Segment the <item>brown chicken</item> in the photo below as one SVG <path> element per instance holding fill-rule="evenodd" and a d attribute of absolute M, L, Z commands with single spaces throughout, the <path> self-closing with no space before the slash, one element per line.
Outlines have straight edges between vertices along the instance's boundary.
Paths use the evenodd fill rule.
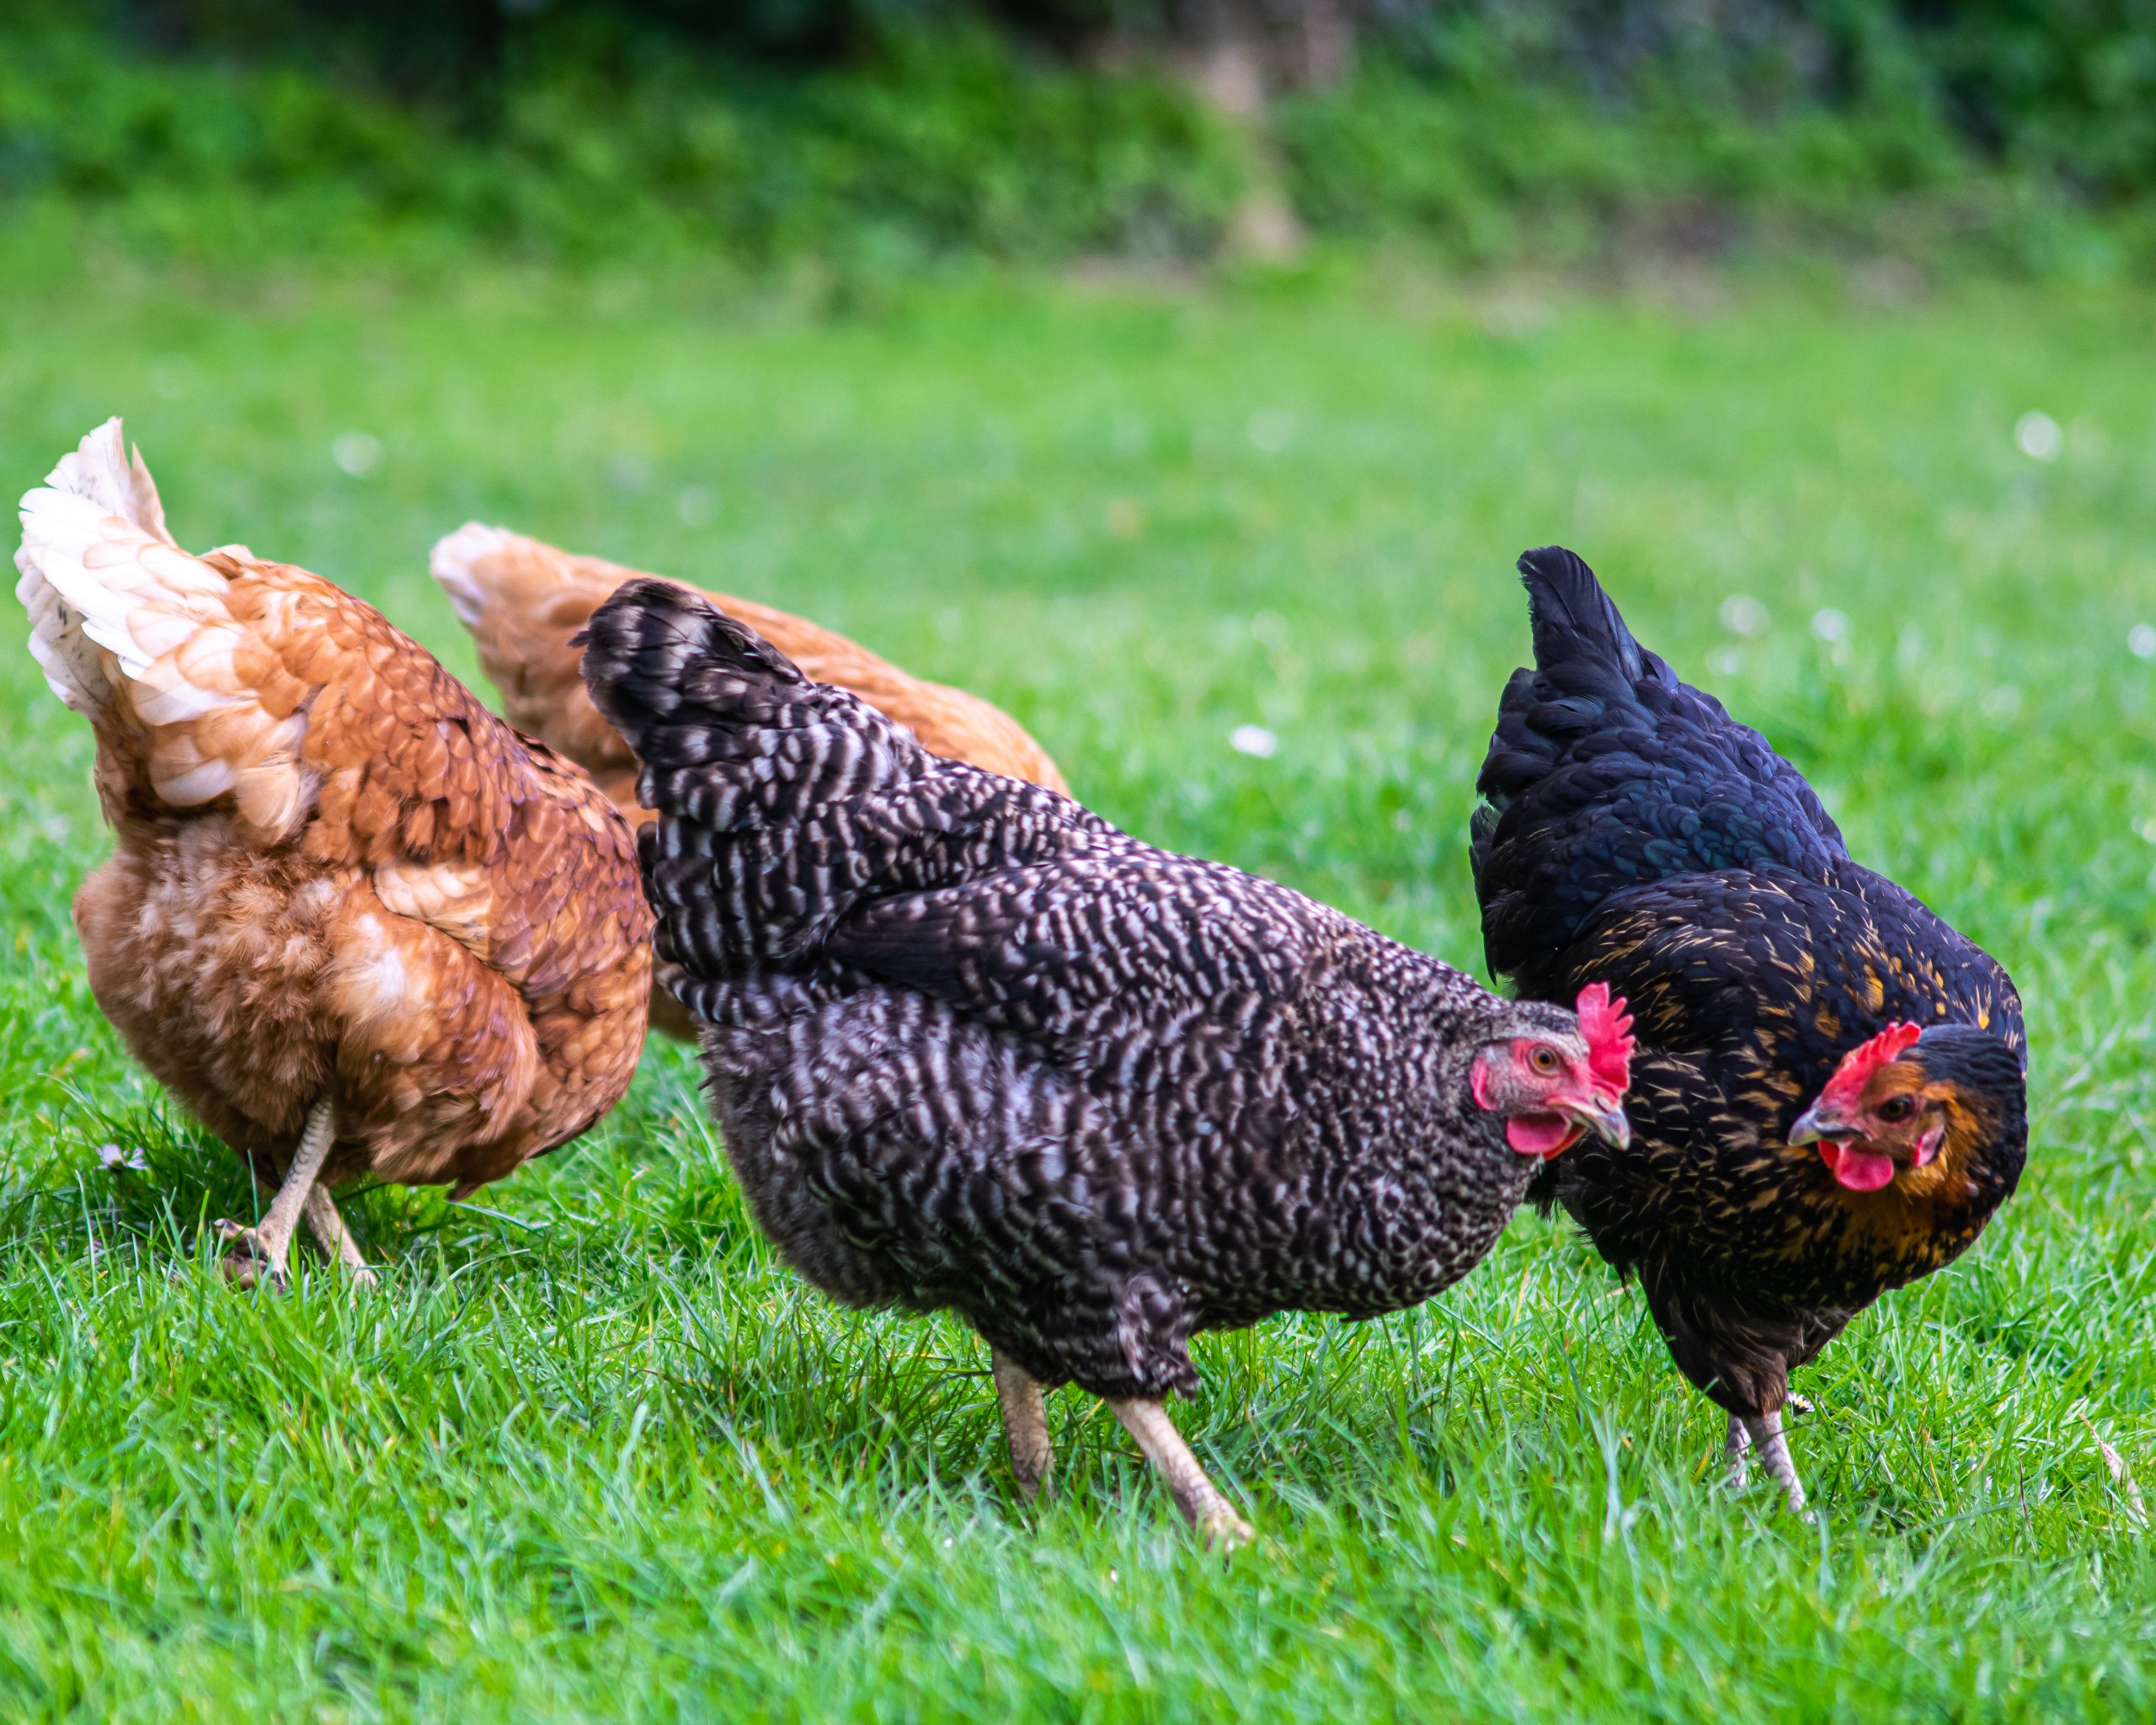
<path fill-rule="evenodd" d="M 73 905 L 95 998 L 145 1066 L 279 1190 L 258 1228 L 221 1222 L 235 1280 L 282 1284 L 291 1235 L 303 1213 L 326 1252 L 369 1279 L 328 1188 L 361 1173 L 401 1184 L 453 1183 L 459 1197 L 579 1135 L 619 1100 L 632 1076 L 645 1026 L 652 959 L 632 830 L 583 774 L 510 729 L 379 613 L 314 574 L 230 547 L 191 557 L 170 539 L 153 483 L 112 419 L 23 499 L 19 594 L 32 619 L 31 648 L 56 695 L 92 722 L 98 740 L 95 784 L 116 852 L 83 886 Z"/>
<path fill-rule="evenodd" d="M 474 637 L 482 665 L 499 689 L 510 721 L 586 768 L 631 822 L 640 824 L 655 818 L 636 802 L 637 762 L 628 746 L 595 710 L 580 676 L 582 652 L 570 642 L 606 598 L 642 572 L 593 558 L 568 554 L 536 540 L 474 521 L 440 541 L 432 552 L 431 571 Z M 963 690 L 918 679 L 845 638 L 798 617 L 739 598 L 706 592 L 706 597 L 778 646 L 811 680 L 841 686 L 910 729 L 929 752 L 1068 794 L 1068 788 L 1052 759 L 1017 723 L 994 705 Z M 692 1022 L 666 989 L 654 991 L 652 1023 L 683 1041 L 696 1039 Z"/>

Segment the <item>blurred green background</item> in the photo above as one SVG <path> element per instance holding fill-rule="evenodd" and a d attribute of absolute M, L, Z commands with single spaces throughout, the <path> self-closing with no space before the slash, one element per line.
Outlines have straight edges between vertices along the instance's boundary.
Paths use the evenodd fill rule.
<path fill-rule="evenodd" d="M 1696 256 L 1803 243 L 2088 279 L 2127 275 L 2149 262 L 2156 169 L 2156 7 L 2148 0 L 14 0 L 0 27 L 0 197 L 20 224 L 56 206 L 136 246 L 207 259 L 264 247 L 432 252 L 461 237 L 557 260 L 665 250 L 747 268 L 792 259 L 872 276 L 954 256 L 1203 261 L 1246 238 L 1264 251 L 1292 249 L 1296 238 L 1392 239 L 1457 262 L 1612 263 L 1643 248 Z"/>
<path fill-rule="evenodd" d="M 2150 318 L 2150 18 L 2134 4 L 1008 5 L 17 5 L 0 22 L 0 473 L 23 489 L 107 414 L 125 414 L 187 545 L 238 540 L 343 582 L 475 679 L 472 651 L 424 569 L 432 539 L 474 516 L 792 607 L 1008 706 L 1057 754 L 1080 797 L 1145 836 L 1281 878 L 1457 964 L 1480 968 L 1465 826 L 1499 687 L 1528 648 L 1517 552 L 1561 540 L 1596 564 L 1643 639 L 1766 733 L 1816 783 L 1853 844 L 2003 958 L 2028 997 L 2035 1140 L 2022 1193 L 1955 1268 L 1884 1300 L 1800 1381 L 1817 1407 L 1793 1437 L 1820 1519 L 1713 1491 L 1721 1418 L 1680 1382 L 1641 1309 L 1565 1226 L 1524 1215 L 1477 1273 L 1429 1306 L 1364 1327 L 1293 1316 L 1196 1345 L 1207 1390 L 1177 1418 L 1265 1537 L 1230 1566 L 1198 1551 L 1114 1426 L 1075 1393 L 1053 1401 L 1063 1492 L 1038 1514 L 1015 1504 L 979 1344 L 958 1326 L 840 1312 L 774 1262 L 745 1215 L 680 1049 L 651 1049 L 627 1103 L 579 1145 L 467 1203 L 377 1188 L 347 1207 L 387 1285 L 362 1304 L 314 1275 L 280 1301 L 226 1290 L 201 1224 L 254 1204 L 235 1162 L 141 1076 L 89 999 L 67 902 L 109 847 L 88 782 L 92 737 L 44 688 L 11 621 L 0 651 L 0 1714 L 33 1718 L 1237 1718 L 2055 1719 L 2156 1712 L 2156 332 Z"/>

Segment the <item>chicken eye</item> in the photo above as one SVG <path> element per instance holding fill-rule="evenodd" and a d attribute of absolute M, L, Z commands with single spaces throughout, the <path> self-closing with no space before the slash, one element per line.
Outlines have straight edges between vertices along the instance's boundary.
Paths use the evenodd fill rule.
<path fill-rule="evenodd" d="M 1913 1102 L 1908 1096 L 1897 1096 L 1889 1098 L 1880 1105 L 1876 1111 L 1878 1118 L 1885 1122 L 1894 1123 L 1907 1119 L 1913 1110 Z"/>
<path fill-rule="evenodd" d="M 1545 1044 L 1534 1044 L 1529 1050 L 1528 1060 L 1531 1069 L 1539 1075 L 1551 1076 L 1558 1071 L 1561 1063 L 1557 1052 Z"/>

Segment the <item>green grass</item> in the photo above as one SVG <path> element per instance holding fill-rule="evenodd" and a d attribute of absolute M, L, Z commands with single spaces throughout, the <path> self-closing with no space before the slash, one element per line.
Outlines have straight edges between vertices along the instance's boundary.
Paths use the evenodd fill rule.
<path fill-rule="evenodd" d="M 1526 648 L 1513 555 L 1561 539 L 1597 563 L 1645 638 L 1758 724 L 1812 775 L 1852 841 L 2005 959 L 2029 1000 L 2036 1139 L 2023 1192 L 1961 1265 L 1881 1303 L 1801 1381 L 1817 1407 L 1796 1431 L 1818 1523 L 1710 1491 L 1721 1419 L 1678 1381 L 1640 1306 L 1564 1227 L 1524 1216 L 1469 1280 L 1429 1306 L 1361 1327 L 1293 1317 L 1197 1345 L 1208 1391 L 1180 1419 L 1264 1535 L 1230 1564 L 1197 1551 L 1113 1423 L 1075 1391 L 1052 1402 L 1065 1490 L 1038 1515 L 1014 1506 L 980 1345 L 959 1327 L 839 1312 L 777 1266 L 747 1221 L 680 1051 L 654 1049 L 628 1103 L 579 1146 L 465 1204 L 384 1189 L 350 1206 L 387 1284 L 360 1304 L 317 1275 L 284 1300 L 237 1295 L 211 1274 L 200 1223 L 249 1203 L 232 1161 L 141 1077 L 91 1001 L 65 906 L 107 846 L 88 786 L 88 732 L 43 691 L 10 620 L 0 650 L 0 898 L 13 937 L 0 966 L 0 1711 L 12 1717 L 542 1719 L 624 1717 L 2010 1718 L 2156 1711 L 2156 1550 L 2100 1460 L 2099 1433 L 2156 1492 L 2156 668 L 2127 644 L 2156 613 L 2156 406 L 2147 302 L 1999 291 L 1886 312 L 1758 286 L 1705 304 L 1353 282 L 1310 293 L 950 283 L 844 324 L 623 280 L 588 289 L 487 270 L 421 292 L 300 284 L 18 283 L 0 336 L 0 478 L 22 489 L 104 414 L 125 412 L 186 543 L 237 539 L 345 582 L 471 674 L 472 655 L 424 569 L 431 538 L 472 515 L 794 606 L 1009 705 L 1056 751 L 1081 797 L 1150 838 L 1275 874 L 1462 964 L 1480 958 L 1463 849 L 1472 780 L 1501 681 Z M 2016 418 L 2036 409 L 2068 429 L 2054 463 L 2015 448 Z M 330 451 L 351 430 L 380 440 L 377 469 L 348 478 Z M 1242 723 L 1278 734 L 1269 761 L 1229 750 Z M 103 1143 L 145 1150 L 148 1173 L 108 1173 Z M 1741 594 L 1769 619 L 1747 637 L 1720 620 Z"/>

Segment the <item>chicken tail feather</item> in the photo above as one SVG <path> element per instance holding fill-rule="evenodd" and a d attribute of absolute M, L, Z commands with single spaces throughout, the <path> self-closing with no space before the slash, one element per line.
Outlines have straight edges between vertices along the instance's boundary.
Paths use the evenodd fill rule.
<path fill-rule="evenodd" d="M 508 599 L 527 599 L 532 595 L 517 590 L 513 576 L 520 568 L 506 555 L 527 542 L 509 531 L 474 521 L 439 540 L 430 553 L 430 573 L 450 599 L 460 621 L 468 629 L 480 629 L 490 606 Z"/>
<path fill-rule="evenodd" d="M 1645 668 L 1641 648 L 1588 563 L 1566 547 L 1553 546 L 1527 551 L 1518 559 L 1518 567 L 1529 593 L 1536 660 L 1545 669 L 1586 650 L 1598 652 L 1614 665 L 1627 681 L 1638 681 Z"/>
<path fill-rule="evenodd" d="M 721 971 L 748 959 L 782 961 L 811 951 L 866 883 L 853 877 L 879 847 L 863 833 L 838 845 L 835 836 L 871 798 L 934 771 L 937 764 L 908 731 L 846 691 L 811 681 L 771 643 L 691 590 L 656 579 L 629 580 L 599 608 L 579 638 L 584 675 L 597 711 L 624 736 L 641 762 L 638 798 L 662 818 L 644 836 L 645 887 L 662 921 L 661 956 Z"/>
<path fill-rule="evenodd" d="M 173 547 L 157 488 L 137 452 L 130 457 L 117 416 L 90 432 L 22 502 L 23 542 L 14 558 L 20 575 L 16 591 L 31 618 L 30 650 L 54 693 L 73 709 L 93 717 L 109 709 L 115 694 L 103 646 L 125 665 L 144 657 L 127 624 L 136 596 L 105 571 L 109 558 L 93 552 L 105 539 L 131 540 L 143 547 Z"/>
<path fill-rule="evenodd" d="M 303 812 L 315 779 L 299 758 L 308 718 L 296 697 L 264 704 L 262 678 L 283 675 L 250 626 L 232 612 L 231 569 L 243 547 L 197 559 L 170 539 L 155 485 L 138 455 L 129 455 L 117 418 L 91 431 L 22 502 L 17 595 L 31 617 L 30 649 L 55 695 L 96 724 L 100 743 L 99 785 L 122 783 L 172 809 L 199 808 L 231 793 L 243 820 L 265 838 L 287 833 Z"/>
<path fill-rule="evenodd" d="M 653 578 L 625 583 L 595 614 L 581 637 L 584 675 L 597 708 L 627 739 L 643 766 L 638 793 L 645 805 L 718 830 L 792 825 L 814 810 L 919 776 L 931 759 L 910 733 L 846 691 L 812 681 L 764 638 L 686 589 Z"/>

